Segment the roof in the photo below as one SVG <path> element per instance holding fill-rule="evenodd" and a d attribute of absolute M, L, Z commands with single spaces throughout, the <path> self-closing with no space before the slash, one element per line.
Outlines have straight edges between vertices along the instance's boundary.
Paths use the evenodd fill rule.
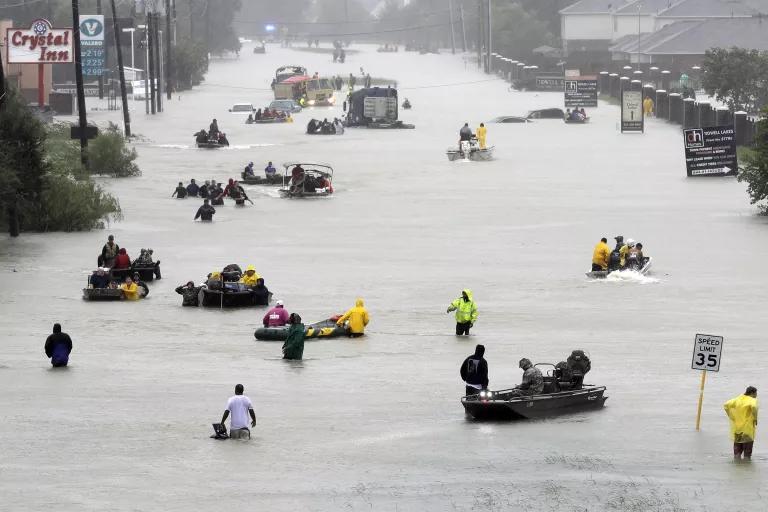
<path fill-rule="evenodd" d="M 620 15 L 633 15 L 637 16 L 638 12 L 638 6 L 639 4 L 641 14 L 656 14 L 680 2 L 680 0 L 643 0 L 638 2 L 636 1 L 617 9 L 615 14 Z"/>
<path fill-rule="evenodd" d="M 303 75 L 294 75 L 280 82 L 282 84 L 290 84 L 297 83 L 309 80 L 310 78 L 309 76 Z"/>
<path fill-rule="evenodd" d="M 621 8 L 630 3 L 633 3 L 637 0 L 581 0 L 559 11 L 560 14 L 572 15 L 577 14 L 607 14 L 612 12 L 619 8 Z"/>
<path fill-rule="evenodd" d="M 678 0 L 667 9 L 659 13 L 658 17 L 677 17 L 694 18 L 744 16 L 748 16 L 759 13 L 759 11 L 751 7 L 743 0 Z"/>
<path fill-rule="evenodd" d="M 768 50 L 768 19 L 756 17 L 754 18 L 722 18 L 700 21 L 690 28 L 669 39 L 652 46 L 643 52 L 652 55 L 672 55 L 676 54 L 689 55 L 702 55 L 709 49 L 717 47 L 724 48 L 735 47 L 760 50 Z"/>
<path fill-rule="evenodd" d="M 649 50 L 663 43 L 680 35 L 702 23 L 700 20 L 686 20 L 669 24 L 652 33 L 642 33 L 639 38 L 636 34 L 629 34 L 622 37 L 615 41 L 613 45 L 608 50 L 614 53 L 637 53 L 639 43 L 641 53 L 645 53 Z"/>

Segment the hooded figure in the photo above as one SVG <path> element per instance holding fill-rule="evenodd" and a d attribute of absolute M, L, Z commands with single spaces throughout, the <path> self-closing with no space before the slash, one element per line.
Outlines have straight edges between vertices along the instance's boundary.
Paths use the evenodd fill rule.
<path fill-rule="evenodd" d="M 264 327 L 281 327 L 287 325 L 289 318 L 289 313 L 284 309 L 283 300 L 278 300 L 275 307 L 269 310 L 263 318 L 263 323 Z"/>
<path fill-rule="evenodd" d="M 758 414 L 757 389 L 749 385 L 744 394 L 727 401 L 724 405 L 724 409 L 730 421 L 731 436 L 734 444 L 733 448 L 735 459 L 740 459 L 742 455 L 749 461 L 751 458 L 753 445 L 755 437 Z"/>
<path fill-rule="evenodd" d="M 540 370 L 533 365 L 530 360 L 526 358 L 522 358 L 519 363 L 519 367 L 524 371 L 521 384 L 516 387 L 520 395 L 531 395 L 540 394 L 543 392 L 544 386 L 543 376 Z"/>
<path fill-rule="evenodd" d="M 260 277 L 256 272 L 254 265 L 248 265 L 245 272 L 240 279 L 239 282 L 247 286 L 255 286 L 257 283 L 257 281 Z"/>
<path fill-rule="evenodd" d="M 364 306 L 364 302 L 362 298 L 357 298 L 355 306 L 347 311 L 337 322 L 337 325 L 342 326 L 348 321 L 347 330 L 349 337 L 356 337 L 363 336 L 365 328 L 369 322 L 369 315 Z"/>
<path fill-rule="evenodd" d="M 269 304 L 270 293 L 268 289 L 265 285 L 265 282 L 263 278 L 257 277 L 255 286 L 251 289 L 253 296 L 254 300 L 254 304 L 260 306 L 265 306 Z"/>
<path fill-rule="evenodd" d="M 466 395 L 476 395 L 481 390 L 487 389 L 488 385 L 488 369 L 487 362 L 484 358 L 485 347 L 482 345 L 477 345 L 474 354 L 465 359 L 460 369 L 460 374 L 462 379 L 466 384 L 465 391 Z"/>
<path fill-rule="evenodd" d="M 473 327 L 478 315 L 477 307 L 473 300 L 472 292 L 468 289 L 462 290 L 462 296 L 454 300 L 448 308 L 446 312 L 456 311 L 455 317 L 457 322 L 456 327 L 456 335 L 469 335 L 470 328 Z"/>
<path fill-rule="evenodd" d="M 63 367 L 68 365 L 68 357 L 72 350 L 72 341 L 68 334 L 62 332 L 60 323 L 55 323 L 53 327 L 53 334 L 49 335 L 45 344 L 45 352 L 47 357 L 51 358 L 51 363 L 53 367 Z"/>
<path fill-rule="evenodd" d="M 476 131 L 476 134 L 478 141 L 480 149 L 486 149 L 486 143 L 487 129 L 484 125 L 484 123 L 480 123 L 480 125 Z"/>
<path fill-rule="evenodd" d="M 139 291 L 138 284 L 134 283 L 131 277 L 126 277 L 125 281 L 120 287 L 123 292 L 123 297 L 127 300 L 133 301 L 138 300 L 141 298 Z"/>
<path fill-rule="evenodd" d="M 121 248 L 118 253 L 114 260 L 113 269 L 128 269 L 131 265 L 131 261 L 129 256 L 127 253 L 125 248 Z"/>
<path fill-rule="evenodd" d="M 460 142 L 463 141 L 470 141 L 472 138 L 473 134 L 471 129 L 468 124 L 469 123 L 465 123 L 463 127 L 460 130 Z"/>
<path fill-rule="evenodd" d="M 282 348 L 283 355 L 283 359 L 297 360 L 301 360 L 303 355 L 305 334 L 305 327 L 300 316 L 294 312 L 289 318 L 289 326 L 286 340 Z"/>

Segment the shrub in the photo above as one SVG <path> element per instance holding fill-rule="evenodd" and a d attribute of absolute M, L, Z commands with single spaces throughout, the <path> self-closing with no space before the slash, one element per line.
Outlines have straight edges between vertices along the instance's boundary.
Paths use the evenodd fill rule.
<path fill-rule="evenodd" d="M 126 147 L 126 140 L 116 124 L 110 122 L 108 128 L 100 132 L 98 136 L 89 143 L 88 150 L 89 169 L 92 174 L 111 175 L 117 177 L 138 176 L 142 173 L 134 161 L 137 157 L 136 149 Z"/>

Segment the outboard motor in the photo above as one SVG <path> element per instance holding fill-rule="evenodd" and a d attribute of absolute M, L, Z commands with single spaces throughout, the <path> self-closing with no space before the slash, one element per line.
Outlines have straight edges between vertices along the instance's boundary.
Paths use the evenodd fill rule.
<path fill-rule="evenodd" d="M 469 160 L 470 150 L 470 142 L 465 140 L 464 140 L 460 142 L 460 150 L 465 160 Z"/>

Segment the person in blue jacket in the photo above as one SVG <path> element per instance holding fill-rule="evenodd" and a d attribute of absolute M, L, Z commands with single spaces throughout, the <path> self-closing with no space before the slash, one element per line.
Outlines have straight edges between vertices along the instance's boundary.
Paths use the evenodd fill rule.
<path fill-rule="evenodd" d="M 72 341 L 68 334 L 62 332 L 60 323 L 55 323 L 53 327 L 53 333 L 47 339 L 45 345 L 45 350 L 46 356 L 50 358 L 53 367 L 63 367 L 67 366 L 69 356 L 72 350 Z"/>

